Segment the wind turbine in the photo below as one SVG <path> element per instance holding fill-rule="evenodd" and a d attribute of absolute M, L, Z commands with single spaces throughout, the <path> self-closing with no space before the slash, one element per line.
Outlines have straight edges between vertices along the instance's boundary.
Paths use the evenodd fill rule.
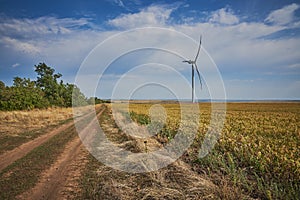
<path fill-rule="evenodd" d="M 196 73 L 197 72 L 200 83 L 201 88 L 202 90 L 202 85 L 200 73 L 197 66 L 196 62 L 199 55 L 200 49 L 201 49 L 201 45 L 202 35 L 200 35 L 200 40 L 198 50 L 196 56 L 194 60 L 186 60 L 182 61 L 192 65 L 192 103 L 196 102 L 195 101 L 194 99 L 195 93 L 195 89 L 194 84 L 195 86 L 194 70 L 196 69 Z"/>

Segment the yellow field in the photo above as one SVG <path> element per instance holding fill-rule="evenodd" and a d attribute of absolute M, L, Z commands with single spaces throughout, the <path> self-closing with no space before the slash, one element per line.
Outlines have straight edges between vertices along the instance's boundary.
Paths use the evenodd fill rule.
<path fill-rule="evenodd" d="M 206 173 L 217 173 L 229 178 L 232 184 L 241 189 L 249 193 L 257 193 L 256 195 L 260 197 L 273 198 L 281 198 L 285 195 L 293 196 L 300 193 L 299 183 L 300 177 L 300 103 L 227 103 L 227 109 L 226 120 L 219 140 L 212 153 L 207 156 L 203 159 L 196 159 L 197 152 L 201 145 L 203 137 L 210 126 L 210 119 L 211 105 L 208 103 L 200 103 L 200 125 L 198 131 L 198 135 L 194 143 L 189 151 L 193 158 L 200 167 L 206 169 Z M 176 131 L 180 122 L 180 104 L 159 104 L 165 108 L 167 115 L 167 129 Z M 147 103 L 130 103 L 129 108 L 130 112 L 135 113 L 139 116 L 149 116 L 149 112 L 153 104 Z"/>

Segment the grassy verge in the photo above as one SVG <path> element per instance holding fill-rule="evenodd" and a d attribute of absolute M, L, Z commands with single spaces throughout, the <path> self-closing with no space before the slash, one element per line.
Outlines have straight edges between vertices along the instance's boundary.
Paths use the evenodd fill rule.
<path fill-rule="evenodd" d="M 97 159 L 90 155 L 89 156 L 88 158 L 89 160 L 84 171 L 80 184 L 81 192 L 82 193 L 77 196 L 78 199 L 120 199 L 116 193 L 112 188 L 108 187 L 108 183 L 109 183 L 114 179 L 118 179 L 121 177 L 125 177 L 124 173 L 123 172 L 111 173 L 110 168 L 107 168 L 107 171 L 101 171 L 103 172 L 98 171 L 99 167 L 99 165 L 101 165 Z M 109 178 L 106 173 L 110 174 Z"/>
<path fill-rule="evenodd" d="M 48 108 L 46 109 L 36 109 L 28 111 L 0 111 L 0 131 L 1 135 L 5 135 L 9 134 L 18 135 L 24 132 L 24 130 L 30 131 L 39 129 L 42 127 L 47 127 L 50 125 L 55 125 L 64 120 L 71 118 L 73 115 L 72 108 Z"/>
<path fill-rule="evenodd" d="M 83 172 L 83 174 L 80 182 L 79 185 L 81 193 L 76 195 L 78 199 L 101 199 L 106 197 L 107 198 L 108 196 L 114 199 L 118 199 L 117 198 L 113 193 L 107 194 L 103 191 L 103 179 L 101 175 L 102 174 L 97 173 L 97 169 L 102 165 L 98 160 L 91 155 L 88 156 L 88 161 Z M 108 113 L 108 109 L 105 109 L 102 114 L 98 119 L 99 123 L 103 130 L 104 130 L 103 124 L 111 120 Z M 113 138 L 108 138 L 111 139 Z"/>
<path fill-rule="evenodd" d="M 77 195 L 77 199 L 121 199 L 111 185 L 111 181 L 116 180 L 121 178 L 125 178 L 129 175 L 127 173 L 119 171 L 113 171 L 113 169 L 108 167 L 104 167 L 98 160 L 91 155 L 88 155 L 88 162 L 86 165 L 79 185 L 81 193 Z M 106 108 L 98 119 L 100 125 L 103 131 L 112 133 L 111 129 L 115 129 L 115 134 L 108 134 L 106 135 L 111 142 L 120 143 L 131 140 L 127 136 L 127 135 L 118 130 L 117 126 L 112 118 L 110 114 L 109 109 Z M 130 150 L 134 147 L 130 146 L 127 146 L 127 150 Z M 100 172 L 99 169 L 105 170 Z"/>

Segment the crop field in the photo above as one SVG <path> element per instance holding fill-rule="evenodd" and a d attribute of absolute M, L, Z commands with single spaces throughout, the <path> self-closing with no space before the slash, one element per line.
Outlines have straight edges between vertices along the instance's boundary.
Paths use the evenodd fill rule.
<path fill-rule="evenodd" d="M 200 159 L 197 158 L 197 153 L 203 140 L 204 135 L 210 126 L 209 121 L 210 121 L 211 105 L 208 103 L 200 103 L 200 123 L 198 133 L 195 141 L 190 149 L 185 161 L 190 163 L 201 174 L 205 174 L 218 185 L 223 184 L 224 188 L 229 185 L 233 186 L 234 190 L 226 194 L 235 196 L 242 192 L 254 198 L 283 199 L 292 199 L 300 196 L 300 128 L 300 103 L 228 103 L 227 107 L 226 120 L 220 138 L 213 151 L 207 157 Z M 159 133 L 164 137 L 171 140 L 179 125 L 180 121 L 180 104 L 161 104 L 167 112 L 167 127 Z M 140 104 L 130 104 L 129 109 L 137 122 L 145 122 L 149 115 L 149 110 L 153 104 Z"/>
<path fill-rule="evenodd" d="M 115 145 L 134 153 L 151 152 L 168 144 L 174 139 L 181 123 L 189 124 L 189 119 L 182 123 L 181 108 L 193 111 L 193 105 L 188 103 L 181 104 L 172 102 L 148 101 L 130 101 L 127 113 L 125 103 L 100 104 L 95 107 L 97 118 L 89 114 L 93 107 L 85 109 L 78 113 L 76 118 L 72 119 L 72 110 L 68 108 L 56 108 L 40 110 L 0 112 L 0 145 L 0 199 L 298 199 L 300 195 L 300 103 L 275 102 L 265 103 L 226 103 L 227 108 L 224 125 L 215 146 L 209 154 L 203 158 L 199 158 L 198 154 L 206 133 L 211 129 L 211 119 L 212 107 L 210 103 L 199 103 L 200 113 L 195 112 L 199 118 L 198 129 L 191 145 L 175 162 L 159 170 L 145 173 L 130 173 L 109 167 L 95 159 L 82 144 L 74 125 L 74 120 L 82 127 L 84 135 L 88 135 L 94 129 L 89 125 L 94 119 L 98 120 L 99 124 L 109 140 Z M 159 127 L 153 136 L 142 140 L 126 133 L 118 125 L 112 111 L 116 107 L 118 112 L 129 117 L 141 127 L 155 127 L 151 117 L 157 113 L 165 123 Z M 146 139 L 148 146 L 144 147 Z"/>

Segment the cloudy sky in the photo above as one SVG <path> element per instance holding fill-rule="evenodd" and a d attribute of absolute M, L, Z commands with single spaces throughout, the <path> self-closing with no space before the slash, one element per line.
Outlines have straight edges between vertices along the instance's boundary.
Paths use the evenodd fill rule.
<path fill-rule="evenodd" d="M 86 95 L 104 98 L 177 98 L 186 99 L 191 97 L 191 66 L 181 60 L 195 58 L 200 33 L 202 37 L 202 48 L 197 62 L 203 82 L 202 91 L 196 78 L 196 93 L 198 98 L 221 98 L 225 96 L 229 99 L 300 99 L 300 2 L 287 0 L 218 1 L 212 0 L 203 1 L 191 0 L 178 1 L 164 0 L 158 1 L 122 0 L 82 1 L 78 0 L 44 1 L 30 0 L 26 1 L 0 0 L 0 80 L 11 86 L 13 78 L 17 76 L 35 79 L 34 66 L 42 61 L 62 73 L 64 82 L 76 83 Z"/>

